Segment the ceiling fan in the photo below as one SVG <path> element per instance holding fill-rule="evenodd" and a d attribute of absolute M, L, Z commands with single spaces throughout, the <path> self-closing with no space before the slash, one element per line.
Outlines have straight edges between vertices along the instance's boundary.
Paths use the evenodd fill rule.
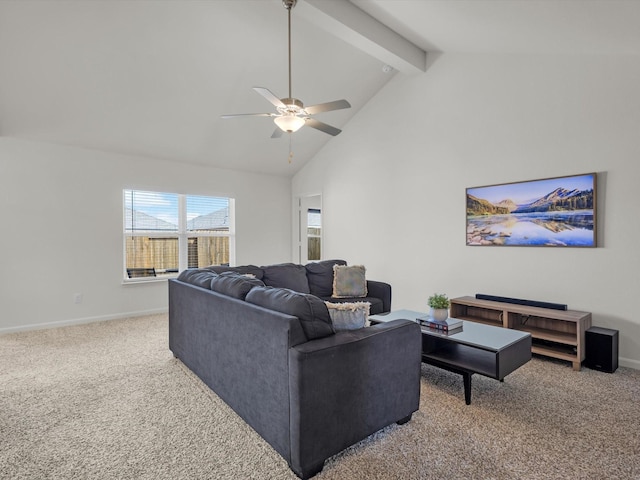
<path fill-rule="evenodd" d="M 265 87 L 252 87 L 256 92 L 261 95 L 276 107 L 277 113 L 257 113 L 222 115 L 223 119 L 247 116 L 261 116 L 272 117 L 277 127 L 270 138 L 279 138 L 283 132 L 291 133 L 295 132 L 305 125 L 334 136 L 339 134 L 341 130 L 311 117 L 316 114 L 329 111 L 350 108 L 349 102 L 344 99 L 305 107 L 302 101 L 292 96 L 291 81 L 291 10 L 296 4 L 298 0 L 283 0 L 283 4 L 288 12 L 288 58 L 289 88 L 288 97 L 280 99 Z"/>

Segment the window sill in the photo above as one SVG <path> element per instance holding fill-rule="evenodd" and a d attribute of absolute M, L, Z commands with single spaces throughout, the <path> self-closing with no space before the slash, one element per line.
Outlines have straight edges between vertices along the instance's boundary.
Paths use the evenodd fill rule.
<path fill-rule="evenodd" d="M 171 278 L 177 278 L 177 276 L 168 276 L 164 277 L 140 278 L 122 279 L 122 285 L 136 285 L 143 284 L 162 283 L 166 283 L 167 280 Z"/>

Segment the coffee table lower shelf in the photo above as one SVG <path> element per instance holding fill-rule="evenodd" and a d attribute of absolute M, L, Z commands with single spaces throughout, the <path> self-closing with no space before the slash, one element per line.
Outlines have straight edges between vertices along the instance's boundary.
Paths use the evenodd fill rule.
<path fill-rule="evenodd" d="M 468 406 L 471 402 L 471 378 L 475 373 L 501 381 L 509 374 L 530 360 L 531 356 L 531 335 L 518 332 L 510 332 L 508 339 L 497 347 L 486 345 L 480 342 L 472 343 L 465 342 L 457 335 L 440 335 L 429 332 L 423 331 L 422 361 L 426 363 L 463 375 L 465 402 Z M 480 329 L 479 339 L 482 334 L 490 333 L 499 328 L 483 325 L 476 325 L 465 321 L 462 327 L 472 331 Z"/>
<path fill-rule="evenodd" d="M 461 374 L 463 378 L 465 402 L 468 406 L 471 402 L 471 384 L 472 375 L 476 373 L 493 378 L 497 378 L 495 355 L 491 352 L 486 351 L 458 344 L 447 344 L 428 354 L 423 354 L 422 357 L 423 362 L 455 373 Z M 504 381 L 504 378 L 499 378 L 500 381 Z"/>

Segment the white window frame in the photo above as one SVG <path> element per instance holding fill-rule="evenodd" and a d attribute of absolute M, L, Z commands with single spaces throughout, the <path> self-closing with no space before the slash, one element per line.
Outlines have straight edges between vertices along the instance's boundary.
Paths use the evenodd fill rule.
<path fill-rule="evenodd" d="M 134 283 L 163 282 L 170 278 L 174 278 L 188 268 L 188 238 L 215 237 L 229 237 L 229 264 L 235 267 L 236 260 L 235 237 L 235 199 L 230 197 L 211 195 L 201 195 L 179 194 L 172 192 L 161 192 L 153 191 L 153 193 L 176 195 L 178 199 L 178 231 L 148 231 L 143 230 L 127 231 L 126 218 L 126 205 L 125 196 L 127 191 L 150 192 L 145 190 L 130 188 L 124 188 L 123 194 L 123 283 Z M 127 240 L 128 236 L 162 238 L 178 238 L 178 273 L 161 277 L 143 277 L 129 278 L 127 272 Z M 203 232 L 187 230 L 187 200 L 188 196 L 197 196 L 221 198 L 227 198 L 229 206 L 229 232 Z"/>

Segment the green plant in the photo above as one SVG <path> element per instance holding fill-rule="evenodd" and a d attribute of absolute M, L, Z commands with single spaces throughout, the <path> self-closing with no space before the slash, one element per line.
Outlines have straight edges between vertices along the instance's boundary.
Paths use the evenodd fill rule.
<path fill-rule="evenodd" d="M 450 306 L 450 302 L 447 296 L 443 294 L 438 294 L 436 293 L 428 298 L 428 304 L 430 308 L 437 309 L 446 309 Z"/>

